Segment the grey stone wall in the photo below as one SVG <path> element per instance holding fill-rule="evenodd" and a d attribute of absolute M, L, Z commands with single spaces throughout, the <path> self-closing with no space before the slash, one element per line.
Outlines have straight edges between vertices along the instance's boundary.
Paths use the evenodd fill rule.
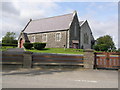
<path fill-rule="evenodd" d="M 23 57 L 24 57 L 23 62 L 23 68 L 31 68 L 32 66 L 32 52 L 24 52 Z"/>
<path fill-rule="evenodd" d="M 42 39 L 42 34 L 47 34 L 47 41 L 44 43 L 48 43 L 46 44 L 46 48 L 63 48 L 65 44 L 66 47 L 67 45 L 67 32 L 68 32 L 66 29 L 65 31 L 61 31 L 51 32 L 43 33 L 33 34 L 29 34 L 28 37 L 30 41 L 32 40 L 32 36 L 35 36 L 35 42 L 44 42 Z M 61 40 L 60 41 L 56 41 L 56 33 L 61 33 Z"/>
<path fill-rule="evenodd" d="M 80 36 L 81 40 L 80 43 L 81 41 L 80 46 L 82 47 L 83 45 L 83 49 L 91 49 L 91 41 L 93 40 L 92 33 L 87 21 L 81 26 L 81 35 Z M 89 39 L 88 40 L 88 44 L 86 43 L 84 43 L 84 34 L 87 33 Z"/>
<path fill-rule="evenodd" d="M 88 50 L 85 50 L 84 55 L 84 68 L 89 69 L 94 69 L 94 50 L 90 49 L 86 49 Z"/>

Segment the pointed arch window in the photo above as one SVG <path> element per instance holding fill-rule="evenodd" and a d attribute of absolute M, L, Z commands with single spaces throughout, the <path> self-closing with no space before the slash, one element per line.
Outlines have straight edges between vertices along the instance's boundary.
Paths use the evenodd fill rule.
<path fill-rule="evenodd" d="M 77 26 L 75 21 L 74 30 L 74 35 L 76 38 L 77 34 Z"/>
<path fill-rule="evenodd" d="M 89 44 L 89 37 L 86 32 L 84 35 L 84 44 Z"/>

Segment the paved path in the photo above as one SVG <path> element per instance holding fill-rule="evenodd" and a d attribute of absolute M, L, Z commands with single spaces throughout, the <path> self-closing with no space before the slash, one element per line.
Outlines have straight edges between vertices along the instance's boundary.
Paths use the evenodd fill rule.
<path fill-rule="evenodd" d="M 71 71 L 67 70 L 66 71 L 60 70 L 32 70 L 12 71 L 5 73 L 3 71 L 3 78 L 2 76 L 3 82 L 2 81 L 3 88 L 118 88 L 118 71 L 100 70 L 84 70 L 80 69 L 82 70 Z"/>

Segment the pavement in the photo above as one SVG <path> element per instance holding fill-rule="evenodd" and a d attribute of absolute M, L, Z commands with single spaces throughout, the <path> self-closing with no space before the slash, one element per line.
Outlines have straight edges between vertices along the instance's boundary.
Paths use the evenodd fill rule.
<path fill-rule="evenodd" d="M 69 70 L 57 69 L 53 69 L 45 70 L 41 69 L 37 68 L 39 69 L 24 69 L 5 71 L 1 72 L 2 74 L 2 87 L 5 88 L 118 88 L 118 71 L 112 70 L 89 70 L 85 69 Z"/>

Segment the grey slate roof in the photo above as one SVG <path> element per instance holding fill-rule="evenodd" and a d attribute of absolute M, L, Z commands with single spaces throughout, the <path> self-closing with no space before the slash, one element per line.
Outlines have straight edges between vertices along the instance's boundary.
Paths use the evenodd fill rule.
<path fill-rule="evenodd" d="M 40 19 L 38 20 L 32 20 L 29 24 L 25 29 L 24 32 L 27 33 L 31 33 L 44 32 L 53 31 L 60 30 L 64 30 L 69 29 L 69 25 L 73 19 L 73 13 L 69 13 L 71 14 L 67 14 L 59 16 L 52 17 Z"/>
<path fill-rule="evenodd" d="M 80 27 L 84 22 L 85 21 L 80 21 L 79 23 Z"/>

